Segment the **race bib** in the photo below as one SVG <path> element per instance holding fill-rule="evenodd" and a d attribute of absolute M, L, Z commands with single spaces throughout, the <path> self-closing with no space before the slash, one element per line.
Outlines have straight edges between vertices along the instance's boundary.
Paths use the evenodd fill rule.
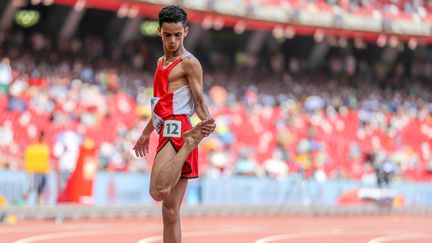
<path fill-rule="evenodd" d="M 166 137 L 181 137 L 181 123 L 180 121 L 172 120 L 166 120 L 164 124 L 163 136 Z"/>

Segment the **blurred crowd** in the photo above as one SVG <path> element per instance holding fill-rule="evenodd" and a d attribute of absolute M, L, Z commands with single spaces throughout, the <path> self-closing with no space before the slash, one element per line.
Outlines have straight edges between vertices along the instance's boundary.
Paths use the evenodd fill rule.
<path fill-rule="evenodd" d="M 220 177 L 237 175 L 282 178 L 292 173 L 322 181 L 342 178 L 385 183 L 386 179 L 415 180 L 432 180 L 432 90 L 427 81 L 432 78 L 432 65 L 427 56 L 414 59 L 412 66 L 401 62 L 390 64 L 382 61 L 360 60 L 352 54 L 332 54 L 323 66 L 311 72 L 304 57 L 292 57 L 282 65 L 277 52 L 267 51 L 264 59 L 271 60 L 270 64 L 251 67 L 240 64 L 221 70 L 217 59 L 210 64 L 203 60 L 206 98 L 218 126 L 215 133 L 201 143 L 201 175 Z M 149 172 L 153 157 L 137 159 L 133 152 L 132 147 L 150 116 L 153 75 L 156 59 L 162 53 L 159 41 L 138 42 L 123 46 L 110 45 L 97 38 L 73 39 L 54 44 L 49 37 L 36 33 L 29 36 L 21 32 L 0 35 L 1 58 L 0 73 L 0 167 L 11 169 L 23 169 L 23 154 L 27 146 L 43 131 L 50 146 L 53 168 L 62 173 L 69 173 L 73 170 L 80 146 L 88 138 L 97 144 L 98 169 L 108 171 Z M 224 56 L 223 51 L 213 51 L 212 56 Z"/>
<path fill-rule="evenodd" d="M 432 2 L 429 0 L 245 0 L 246 3 L 250 3 L 256 6 L 282 6 L 291 7 L 289 6 L 303 7 L 307 6 L 317 8 L 324 11 L 333 11 L 333 7 L 337 6 L 343 9 L 351 12 L 355 14 L 372 15 L 381 14 L 387 16 L 405 17 L 407 16 L 421 18 L 426 17 L 432 10 Z"/>

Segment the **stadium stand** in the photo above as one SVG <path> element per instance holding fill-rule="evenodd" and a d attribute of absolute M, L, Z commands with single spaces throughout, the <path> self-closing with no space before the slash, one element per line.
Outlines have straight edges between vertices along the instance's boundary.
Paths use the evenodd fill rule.
<path fill-rule="evenodd" d="M 397 180 L 431 181 L 432 150 L 431 88 L 427 81 L 432 77 L 432 66 L 427 55 L 421 55 L 421 50 L 429 50 L 429 46 L 421 45 L 413 50 L 405 43 L 397 43 L 397 59 L 390 63 L 384 58 L 377 59 L 375 55 L 385 56 L 386 48 L 370 42 L 366 48 L 357 48 L 353 39 L 344 44 L 338 36 L 324 36 L 330 47 L 324 61 L 314 68 L 309 62 L 309 51 L 297 51 L 297 46 L 302 45 L 306 50 L 315 47 L 314 37 L 300 37 L 285 41 L 277 47 L 270 44 L 259 53 L 261 58 L 255 59 L 244 53 L 232 53 L 225 43 L 243 44 L 229 27 L 219 33 L 225 33 L 227 41 L 210 47 L 197 46 L 195 53 L 202 58 L 205 69 L 206 94 L 218 124 L 218 132 L 202 144 L 203 173 L 212 176 L 244 174 L 256 176 L 284 176 L 273 174 L 274 168 L 283 168 L 284 173 L 301 173 L 307 177 L 314 176 L 326 179 L 347 178 L 361 180 L 374 171 L 375 164 L 390 160 Z M 152 64 L 161 52 L 157 40 L 148 37 L 124 45 L 118 42 L 107 43 L 102 34 L 84 35 L 56 43 L 56 35 L 16 27 L 2 32 L 0 56 L 9 58 L 12 80 L 0 93 L 0 145 L 2 168 L 22 169 L 23 151 L 40 130 L 45 131 L 48 140 L 53 148 L 57 169 L 63 168 L 59 161 L 64 152 L 60 147 L 67 131 L 79 137 L 76 142 L 88 137 L 94 140 L 99 148 L 100 169 L 109 171 L 148 172 L 152 159 L 138 161 L 132 153 L 131 147 L 149 114 L 148 102 L 151 96 Z M 336 6 L 359 15 L 370 15 L 378 11 L 381 15 L 393 18 L 406 18 L 418 15 L 425 19 L 430 18 L 430 1 L 273 1 L 252 1 L 259 6 L 306 8 L 311 5 L 322 11 L 335 11 Z M 256 62 L 259 68 L 248 66 L 248 62 Z M 3 62 L 6 72 L 9 64 Z M 210 35 L 218 30 L 209 30 Z M 273 39 L 269 43 L 279 43 Z"/>
<path fill-rule="evenodd" d="M 398 168 L 398 175 L 403 179 L 426 180 L 430 178 L 427 167 L 431 159 L 426 152 L 431 145 L 430 87 L 421 80 L 429 76 L 430 64 L 417 60 L 416 64 L 426 66 L 421 70 L 415 70 L 417 65 L 406 71 L 399 64 L 394 71 L 380 83 L 375 82 L 382 68 L 386 68 L 384 63 L 369 64 L 355 60 L 352 55 L 332 57 L 322 70 L 312 74 L 308 73 L 303 60 L 291 59 L 291 70 L 272 75 L 270 67 L 260 71 L 238 67 L 221 74 L 217 70 L 208 72 L 206 79 L 213 112 L 218 122 L 219 128 L 216 135 L 208 139 L 203 145 L 203 161 L 207 161 L 206 156 L 221 152 L 230 159 L 220 169 L 230 173 L 242 151 L 258 145 L 250 160 L 260 168 L 268 158 L 275 156 L 288 164 L 290 172 L 306 171 L 310 175 L 319 170 L 323 170 L 328 178 L 351 178 L 360 179 L 368 172 L 367 155 L 378 151 L 387 153 Z M 14 79 L 7 92 L 1 95 L 3 102 L 0 120 L 4 142 L 1 146 L 2 153 L 12 158 L 21 158 L 24 148 L 36 135 L 38 130 L 44 130 L 53 148 L 62 132 L 70 130 L 96 141 L 100 148 L 101 169 L 120 171 L 142 170 L 147 167 L 134 158 L 130 149 L 141 126 L 140 120 L 148 119 L 147 103 L 150 96 L 151 72 L 134 68 L 132 63 L 116 66 L 117 62 L 107 57 L 99 56 L 96 62 L 89 63 L 84 60 L 65 57 L 62 50 L 50 49 L 37 52 L 25 51 L 25 46 L 7 47 L 7 41 L 3 46 L 2 56 L 10 57 Z M 22 161 L 11 159 L 4 166 L 17 169 L 22 168 Z M 214 84 L 228 88 L 218 91 L 211 88 Z M 225 101 L 217 101 L 222 92 L 227 92 Z M 354 59 L 354 68 L 347 65 L 350 59 Z M 358 74 L 353 78 L 352 69 Z"/>

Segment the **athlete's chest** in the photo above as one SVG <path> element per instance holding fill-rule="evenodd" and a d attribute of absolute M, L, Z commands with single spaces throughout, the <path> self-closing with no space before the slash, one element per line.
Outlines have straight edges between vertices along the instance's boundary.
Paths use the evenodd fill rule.
<path fill-rule="evenodd" d="M 166 71 L 168 71 L 167 73 L 168 81 L 173 81 L 180 78 L 184 78 L 186 76 L 186 72 L 184 70 L 182 63 L 179 63 L 173 67 L 169 70 Z"/>
<path fill-rule="evenodd" d="M 166 74 L 167 79 L 166 81 L 168 84 L 168 89 L 169 91 L 173 91 L 180 87 L 187 85 L 188 85 L 188 83 L 186 73 L 182 67 L 182 66 L 180 63 L 178 64 L 170 70 L 170 72 Z"/>

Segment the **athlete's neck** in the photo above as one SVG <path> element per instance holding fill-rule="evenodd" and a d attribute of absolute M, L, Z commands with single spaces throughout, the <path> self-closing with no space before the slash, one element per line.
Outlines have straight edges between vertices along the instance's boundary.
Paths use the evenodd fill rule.
<path fill-rule="evenodd" d="M 173 52 L 171 52 L 164 50 L 164 52 L 165 60 L 169 60 L 174 59 L 185 54 L 186 52 L 187 54 L 187 50 L 183 47 L 180 48 Z"/>

